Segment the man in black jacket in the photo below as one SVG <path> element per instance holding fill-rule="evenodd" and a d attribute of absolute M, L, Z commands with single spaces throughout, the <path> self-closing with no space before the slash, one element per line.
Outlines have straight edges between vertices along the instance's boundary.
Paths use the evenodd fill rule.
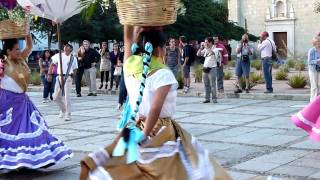
<path fill-rule="evenodd" d="M 84 40 L 83 43 L 78 52 L 78 58 L 82 67 L 85 70 L 81 74 L 79 73 L 77 77 L 76 87 L 77 91 L 77 96 L 80 97 L 81 95 L 81 82 L 82 76 L 84 72 L 84 74 L 86 79 L 87 85 L 89 88 L 89 92 L 88 96 L 97 96 L 96 92 L 97 88 L 96 83 L 96 65 L 100 59 L 100 56 L 98 52 L 90 47 L 90 43 L 88 40 Z"/>

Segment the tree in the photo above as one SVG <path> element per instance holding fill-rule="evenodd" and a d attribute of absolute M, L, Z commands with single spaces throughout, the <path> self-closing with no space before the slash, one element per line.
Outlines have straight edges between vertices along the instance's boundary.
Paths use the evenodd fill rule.
<path fill-rule="evenodd" d="M 89 21 L 83 18 L 82 14 L 77 15 L 64 22 L 61 28 L 62 41 L 67 41 L 76 42 L 81 43 L 85 38 L 91 42 L 97 43 L 103 40 L 113 39 L 118 40 L 122 40 L 123 29 L 119 22 L 119 20 L 117 16 L 115 4 L 113 2 L 109 8 L 109 9 L 102 11 L 102 9 L 97 7 Z"/>
<path fill-rule="evenodd" d="M 40 33 L 40 38 L 42 38 L 46 37 L 48 40 L 48 48 L 50 51 L 51 47 L 51 44 L 54 39 L 53 39 L 56 33 L 56 26 L 51 22 L 53 21 L 43 18 L 39 17 L 36 19 L 34 19 L 30 25 L 30 29 L 39 33 Z"/>
<path fill-rule="evenodd" d="M 228 10 L 226 0 L 222 3 L 213 2 L 212 0 L 189 0 L 184 2 L 186 9 L 186 15 L 179 15 L 176 23 L 172 25 L 167 28 L 169 36 L 173 37 L 177 37 L 182 34 L 186 36 L 190 39 L 199 40 L 209 36 L 217 35 L 224 39 L 232 39 L 239 40 L 246 31 L 241 27 L 237 26 L 233 23 L 228 21 Z M 251 39 L 255 40 L 257 37 L 250 35 Z"/>
<path fill-rule="evenodd" d="M 214 2 L 211 0 L 181 0 L 186 9 L 186 13 L 178 16 L 176 23 L 165 28 L 169 37 L 179 37 L 180 35 L 184 35 L 191 39 L 197 40 L 204 39 L 205 37 L 217 35 L 225 39 L 232 39 L 239 40 L 246 31 L 241 27 L 237 26 L 233 23 L 228 21 L 228 14 L 227 1 L 225 0 L 221 3 Z M 92 42 L 98 42 L 102 40 L 113 39 L 122 40 L 122 25 L 119 24 L 119 21 L 117 16 L 115 3 L 113 1 L 109 1 L 108 9 L 104 9 L 105 5 L 101 6 L 102 0 L 97 0 L 96 3 L 83 11 L 81 15 L 76 15 L 65 22 L 62 26 L 62 39 L 65 41 L 80 42 L 84 39 L 88 39 Z M 92 2 L 91 0 L 83 0 L 84 4 Z M 250 39 L 255 40 L 255 36 L 250 35 Z"/>

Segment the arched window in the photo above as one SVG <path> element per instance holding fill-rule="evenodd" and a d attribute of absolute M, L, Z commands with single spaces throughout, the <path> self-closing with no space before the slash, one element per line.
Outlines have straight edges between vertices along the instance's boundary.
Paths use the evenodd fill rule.
<path fill-rule="evenodd" d="M 276 17 L 285 17 L 285 7 L 283 2 L 282 1 L 278 1 L 276 5 Z"/>

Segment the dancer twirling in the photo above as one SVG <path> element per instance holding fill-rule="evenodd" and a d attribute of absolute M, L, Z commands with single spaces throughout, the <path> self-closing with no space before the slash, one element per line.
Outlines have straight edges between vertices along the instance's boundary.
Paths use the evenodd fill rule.
<path fill-rule="evenodd" d="M 30 71 L 24 60 L 28 57 L 32 48 L 32 40 L 30 35 L 26 37 L 26 48 L 21 52 L 20 52 L 17 38 L 4 41 L 2 61 L 2 65 L 0 67 L 4 67 L 4 71 L 0 70 L 0 73 L 3 72 L 0 76 L 0 160 L 0 169 L 10 169 L 27 168 L 34 169 L 48 166 L 64 160 L 67 158 L 72 157 L 72 152 L 64 144 L 49 133 L 48 127 L 42 115 L 34 105 L 26 94 L 29 78 Z"/>
<path fill-rule="evenodd" d="M 125 180 L 132 179 L 137 179 L 141 180 L 148 179 L 173 179 L 177 180 L 194 179 L 220 179 L 226 180 L 231 179 L 224 169 L 214 160 L 209 158 L 209 154 L 196 139 L 179 126 L 172 118 L 175 111 L 178 84 L 172 72 L 161 63 L 160 55 L 163 54 L 163 49 L 165 42 L 161 28 L 135 28 L 125 25 L 125 54 L 124 75 L 126 86 L 128 90 L 129 101 L 124 110 L 123 117 L 118 126 L 122 131 L 112 144 L 103 149 L 96 152 L 92 153 L 81 162 L 81 172 L 80 179 L 84 180 L 88 178 L 90 173 L 92 178 L 105 179 L 109 178 Z M 131 53 L 129 48 L 133 43 L 134 39 L 139 39 L 140 45 L 134 44 L 132 48 L 134 53 L 139 47 L 145 47 L 145 51 L 143 57 L 135 55 L 128 57 Z M 133 119 L 137 121 L 133 125 Z"/>

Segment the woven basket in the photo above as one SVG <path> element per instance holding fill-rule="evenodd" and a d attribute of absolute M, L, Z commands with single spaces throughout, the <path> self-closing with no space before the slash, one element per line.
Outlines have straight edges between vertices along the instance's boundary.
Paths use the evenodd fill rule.
<path fill-rule="evenodd" d="M 118 15 L 120 20 L 121 24 L 141 26 L 162 26 L 172 24 L 176 21 L 177 17 L 177 0 L 117 0 L 116 2 Z"/>
<path fill-rule="evenodd" d="M 0 39 L 7 39 L 20 38 L 24 37 L 29 34 L 29 25 L 27 22 L 27 21 L 17 23 L 9 20 L 3 20 L 5 21 L 0 21 Z"/>

